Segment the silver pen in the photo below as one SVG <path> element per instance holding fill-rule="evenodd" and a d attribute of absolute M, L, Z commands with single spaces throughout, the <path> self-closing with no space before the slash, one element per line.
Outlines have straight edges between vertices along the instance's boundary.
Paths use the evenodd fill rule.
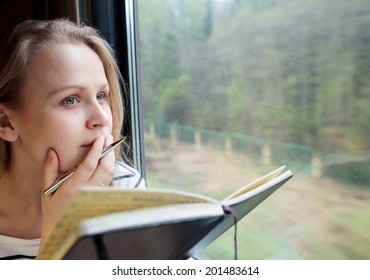
<path fill-rule="evenodd" d="M 77 167 L 76 167 L 71 170 L 63 175 L 55 181 L 53 185 L 43 192 L 44 195 L 48 195 L 51 194 L 57 190 L 68 178 L 72 176 Z M 108 146 L 107 148 L 103 150 L 99 158 L 100 159 L 107 155 L 110 152 L 117 146 L 126 138 L 124 137 L 122 138 Z"/>

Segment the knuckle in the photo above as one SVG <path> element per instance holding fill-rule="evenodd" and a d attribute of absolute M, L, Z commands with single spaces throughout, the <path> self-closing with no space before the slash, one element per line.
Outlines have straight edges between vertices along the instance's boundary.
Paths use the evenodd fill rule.
<path fill-rule="evenodd" d="M 85 171 L 90 173 L 94 172 L 97 166 L 97 164 L 92 161 L 86 161 L 84 162 L 82 163 L 84 164 L 81 164 L 83 168 Z"/>
<path fill-rule="evenodd" d="M 102 164 L 101 167 L 101 169 L 105 174 L 110 176 L 113 177 L 114 173 L 114 169 L 110 166 L 112 165 L 105 164 Z"/>
<path fill-rule="evenodd" d="M 75 194 L 78 189 L 79 188 L 73 187 L 65 187 L 67 188 L 63 188 L 64 195 L 68 200 Z"/>

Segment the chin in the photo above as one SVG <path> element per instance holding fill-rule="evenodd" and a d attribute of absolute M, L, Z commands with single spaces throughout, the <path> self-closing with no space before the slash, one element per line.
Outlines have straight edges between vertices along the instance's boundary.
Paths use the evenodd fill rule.
<path fill-rule="evenodd" d="M 59 170 L 61 173 L 65 173 L 76 167 L 78 167 L 83 161 L 86 157 L 88 153 L 90 150 L 90 148 L 81 148 L 83 149 L 72 150 L 72 148 L 69 152 L 65 151 L 64 152 L 65 157 L 60 157 L 59 166 Z"/>
<path fill-rule="evenodd" d="M 65 173 L 76 167 L 78 167 L 81 163 L 83 158 L 79 159 L 72 160 L 70 161 L 60 165 L 59 172 L 63 174 L 64 173 Z"/>

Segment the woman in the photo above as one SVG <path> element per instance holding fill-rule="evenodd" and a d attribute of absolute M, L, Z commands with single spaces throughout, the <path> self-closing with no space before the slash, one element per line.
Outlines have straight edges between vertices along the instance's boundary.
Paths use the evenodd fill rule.
<path fill-rule="evenodd" d="M 102 150 L 119 138 L 124 115 L 120 87 L 121 77 L 112 51 L 107 42 L 102 39 L 95 30 L 89 27 L 80 27 L 67 20 L 54 20 L 50 21 L 27 21 L 18 25 L 2 47 L 0 59 L 0 221 L 0 259 L 34 258 L 46 240 L 69 199 L 83 185 L 119 185 L 126 188 L 144 188 L 145 184 L 138 172 L 124 163 L 119 149 L 99 160 Z M 48 196 L 42 194 L 59 176 L 77 166 L 76 171 L 56 192 Z"/>

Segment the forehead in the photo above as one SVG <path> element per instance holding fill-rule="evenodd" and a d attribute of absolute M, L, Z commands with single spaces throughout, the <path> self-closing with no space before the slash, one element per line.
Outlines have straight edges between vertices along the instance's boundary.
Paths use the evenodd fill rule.
<path fill-rule="evenodd" d="M 57 87 L 60 87 L 70 83 L 79 84 L 82 86 L 106 83 L 105 69 L 101 60 L 97 54 L 92 49 L 85 45 L 80 43 L 60 43 L 58 44 L 50 45 L 37 51 L 32 59 L 28 73 L 27 83 L 32 84 L 36 83 L 45 89 L 50 91 Z"/>

